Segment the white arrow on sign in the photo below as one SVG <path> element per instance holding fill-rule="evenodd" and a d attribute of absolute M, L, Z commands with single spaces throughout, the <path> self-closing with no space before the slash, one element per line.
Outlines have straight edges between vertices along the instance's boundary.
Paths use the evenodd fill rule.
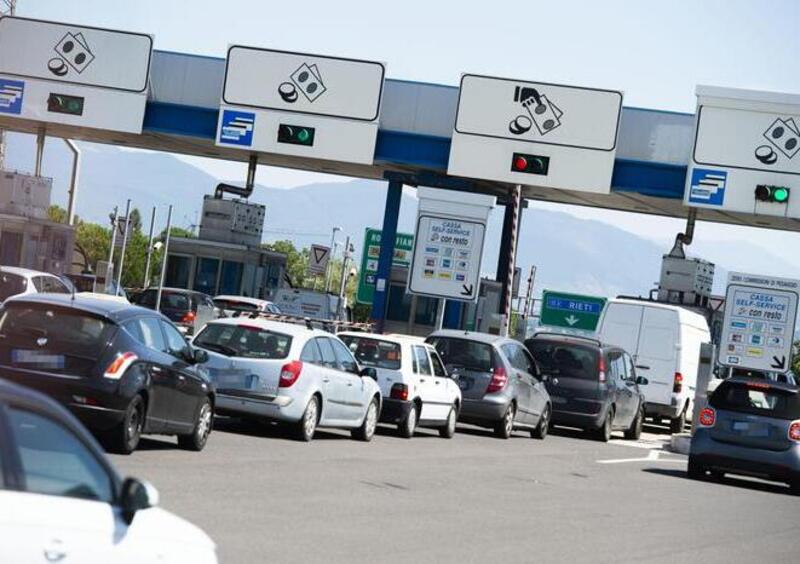
<path fill-rule="evenodd" d="M 580 320 L 573 315 L 568 316 L 570 317 L 565 318 L 565 320 L 568 324 L 571 327 L 578 323 Z"/>

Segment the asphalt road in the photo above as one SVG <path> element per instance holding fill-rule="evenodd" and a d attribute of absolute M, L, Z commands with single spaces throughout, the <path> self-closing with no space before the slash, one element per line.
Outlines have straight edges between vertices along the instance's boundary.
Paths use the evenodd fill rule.
<path fill-rule="evenodd" d="M 677 562 L 797 562 L 800 551 L 800 499 L 789 495 L 785 487 L 752 481 L 727 479 L 722 483 L 695 482 L 685 478 L 686 458 L 659 450 L 666 437 L 650 430 L 638 444 L 618 439 L 606 445 L 586 439 L 578 432 L 559 430 L 542 442 L 520 432 L 506 442 L 476 428 L 462 426 L 452 440 L 441 439 L 434 431 L 420 430 L 412 440 L 399 439 L 387 426 L 369 444 L 350 440 L 349 433 L 320 431 L 312 444 L 294 442 L 280 429 L 220 419 L 203 453 L 181 452 L 172 440 L 144 440 L 140 450 L 128 457 L 113 456 L 115 464 L 124 473 L 151 480 L 161 492 L 162 506 L 201 526 L 218 544 L 221 563 L 407 563 Z"/>

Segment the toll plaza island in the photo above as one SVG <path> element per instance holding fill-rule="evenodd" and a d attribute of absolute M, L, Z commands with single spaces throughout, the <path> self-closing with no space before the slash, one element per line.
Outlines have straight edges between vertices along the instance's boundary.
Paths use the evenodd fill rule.
<path fill-rule="evenodd" d="M 800 490 L 800 389 L 795 374 L 799 281 L 765 272 L 730 272 L 689 254 L 698 222 L 800 233 L 800 95 L 697 84 L 694 115 L 625 106 L 626 93 L 612 84 L 559 84 L 544 76 L 499 77 L 464 68 L 456 86 L 391 79 L 392 62 L 328 53 L 307 53 L 236 42 L 214 57 L 162 50 L 152 33 L 6 15 L 0 17 L 0 129 L 37 138 L 34 171 L 0 171 L 0 506 L 14 509 L 0 514 L 0 562 L 35 562 L 22 554 L 39 541 L 46 561 L 112 562 L 132 558 L 173 562 L 348 561 L 464 561 L 470 558 L 523 561 L 585 561 L 588 553 L 603 561 L 673 559 L 672 544 L 691 557 L 733 562 L 749 551 L 775 562 L 800 550 L 796 497 Z M 539 244 L 520 235 L 525 209 L 544 202 L 682 219 L 686 225 L 663 255 L 650 294 L 590 295 L 536 284 L 537 267 L 521 268 L 519 249 Z M 244 179 L 195 187 L 201 214 L 188 232 L 174 229 L 192 202 L 174 201 L 140 217 L 151 205 L 120 189 L 110 228 L 96 225 L 98 248 L 89 248 L 78 210 L 94 195 L 82 189 L 81 148 L 97 144 L 243 163 Z M 260 165 L 379 181 L 387 186 L 381 215 L 369 214 L 361 201 L 348 203 L 364 230 L 346 233 L 338 216 L 311 245 L 292 232 L 285 241 L 266 243 L 274 209 L 257 202 Z M 51 205 L 54 179 L 43 176 L 42 165 L 48 139 L 64 139 L 73 158 L 65 211 Z M 587 533 L 585 542 L 555 525 L 590 532 L 610 518 L 631 526 L 622 551 Z M 516 542 L 473 545 L 500 513 L 513 518 L 499 525 Z M 400 225 L 404 192 L 413 204 L 413 228 Z M 157 509 L 158 495 L 151 481 L 164 490 L 164 505 L 200 527 Z M 111 465 L 147 479 L 121 479 Z M 371 539 L 376 525 L 395 542 Z M 489 227 L 493 218 L 503 220 L 499 240 Z M 321 204 L 307 200 L 299 212 L 312 214 Z M 725 291 L 715 293 L 714 282 L 725 277 Z M 530 532 L 542 520 L 544 536 Z"/>

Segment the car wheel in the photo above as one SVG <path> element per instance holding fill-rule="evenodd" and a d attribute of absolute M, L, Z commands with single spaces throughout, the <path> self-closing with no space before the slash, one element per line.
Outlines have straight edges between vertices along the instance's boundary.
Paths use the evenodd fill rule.
<path fill-rule="evenodd" d="M 508 407 L 502 419 L 495 425 L 495 435 L 500 438 L 509 439 L 513 431 L 516 412 L 513 402 Z"/>
<path fill-rule="evenodd" d="M 675 434 L 681 433 L 684 431 L 686 422 L 686 410 L 685 406 L 681 413 L 675 418 L 670 418 L 670 433 Z"/>
<path fill-rule="evenodd" d="M 141 395 L 136 395 L 132 400 L 127 409 L 123 420 L 111 433 L 108 440 L 108 449 L 113 452 L 119 454 L 130 454 L 135 451 L 138 446 L 143 428 L 145 419 L 145 403 Z"/>
<path fill-rule="evenodd" d="M 412 404 L 407 416 L 398 426 L 398 431 L 401 437 L 408 439 L 413 437 L 416 428 L 418 417 L 416 404 Z"/>
<path fill-rule="evenodd" d="M 536 428 L 531 431 L 531 437 L 542 440 L 545 439 L 548 433 L 550 425 L 551 412 L 551 408 L 549 404 L 547 404 L 540 418 L 539 423 Z"/>
<path fill-rule="evenodd" d="M 644 409 L 641 405 L 636 416 L 629 429 L 625 431 L 625 438 L 631 440 L 639 440 L 641 437 L 644 419 Z"/>
<path fill-rule="evenodd" d="M 371 441 L 375 433 L 378 417 L 378 400 L 374 397 L 369 405 L 365 414 L 364 419 L 360 427 L 351 431 L 351 436 L 355 439 L 367 442 Z"/>
<path fill-rule="evenodd" d="M 696 459 L 690 455 L 689 457 L 687 469 L 687 474 L 690 479 L 699 480 L 706 480 L 706 469 L 702 465 L 698 463 Z"/>
<path fill-rule="evenodd" d="M 609 410 L 609 411 L 600 428 L 595 431 L 595 438 L 602 442 L 607 442 L 611 439 L 613 422 L 615 412 L 613 408 Z"/>
<path fill-rule="evenodd" d="M 445 425 L 439 429 L 439 433 L 441 437 L 449 439 L 453 437 L 456 431 L 457 414 L 457 410 L 455 406 L 451 406 Z"/>
<path fill-rule="evenodd" d="M 196 416 L 193 432 L 191 434 L 178 436 L 178 445 L 183 449 L 195 451 L 202 451 L 206 444 L 209 435 L 213 426 L 213 410 L 209 398 L 205 397 L 201 403 Z"/>
<path fill-rule="evenodd" d="M 319 418 L 319 398 L 315 395 L 310 400 L 302 417 L 295 425 L 295 435 L 298 440 L 305 442 L 310 442 L 314 436 Z"/>

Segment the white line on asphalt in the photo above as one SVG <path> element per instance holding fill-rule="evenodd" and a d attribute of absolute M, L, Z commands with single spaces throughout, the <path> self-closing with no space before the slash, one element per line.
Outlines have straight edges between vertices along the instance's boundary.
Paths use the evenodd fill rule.
<path fill-rule="evenodd" d="M 598 460 L 595 462 L 602 464 L 613 464 L 637 462 L 647 462 L 651 461 L 670 462 L 685 462 L 685 459 L 665 458 L 661 458 L 662 451 L 655 450 L 651 450 L 646 457 L 620 459 L 602 460 Z"/>

